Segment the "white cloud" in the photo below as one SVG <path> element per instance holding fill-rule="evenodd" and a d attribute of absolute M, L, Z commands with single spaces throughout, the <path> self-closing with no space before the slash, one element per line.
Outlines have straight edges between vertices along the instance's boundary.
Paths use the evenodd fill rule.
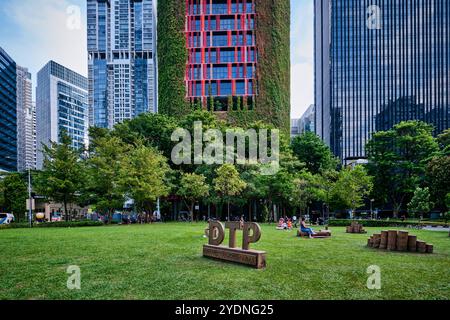
<path fill-rule="evenodd" d="M 54 60 L 69 68 L 82 74 L 87 76 L 87 60 L 85 16 L 81 13 L 81 22 L 78 29 L 69 28 L 68 21 L 73 22 L 73 17 L 67 9 L 74 5 L 79 5 L 83 2 L 76 0 L 22 0 L 20 1 L 10 1 L 3 5 L 3 10 L 13 24 L 21 30 L 21 36 L 20 43 L 15 43 L 14 51 L 19 51 L 22 58 L 26 53 L 27 59 L 21 58 L 18 62 L 27 67 L 27 63 L 33 62 L 35 66 L 29 66 L 33 69 L 42 67 L 50 60 Z M 31 70 L 35 72 L 39 70 Z"/>

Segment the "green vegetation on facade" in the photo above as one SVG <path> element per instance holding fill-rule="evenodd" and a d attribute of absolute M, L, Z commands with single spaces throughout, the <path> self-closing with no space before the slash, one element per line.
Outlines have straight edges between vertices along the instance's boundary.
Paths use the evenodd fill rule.
<path fill-rule="evenodd" d="M 258 49 L 257 88 L 258 95 L 255 102 L 248 103 L 240 98 L 236 100 L 235 107 L 227 113 L 227 120 L 235 126 L 246 127 L 257 121 L 264 121 L 289 134 L 290 128 L 290 0 L 256 0 L 256 41 Z M 158 57 L 159 79 L 159 112 L 176 117 L 188 114 L 194 109 L 199 108 L 199 104 L 191 104 L 186 99 L 186 91 L 184 79 L 188 54 L 186 48 L 186 38 L 184 33 L 186 2 L 177 0 L 166 0 L 158 2 Z M 222 109 L 211 103 L 209 98 L 207 103 L 211 109 Z"/>
<path fill-rule="evenodd" d="M 186 40 L 184 32 L 185 24 L 185 1 L 173 0 L 166 0 L 162 1 L 158 1 L 158 78 L 159 106 L 159 112 L 176 117 L 185 115 L 191 112 L 192 108 L 186 100 L 185 76 L 186 64 L 188 57 L 188 53 L 186 47 Z"/>
<path fill-rule="evenodd" d="M 286 132 L 290 131 L 290 0 L 256 0 L 255 3 L 257 19 L 256 24 L 256 41 L 258 48 L 258 63 L 257 67 L 258 93 L 256 100 L 255 114 L 256 120 L 263 120 Z"/>

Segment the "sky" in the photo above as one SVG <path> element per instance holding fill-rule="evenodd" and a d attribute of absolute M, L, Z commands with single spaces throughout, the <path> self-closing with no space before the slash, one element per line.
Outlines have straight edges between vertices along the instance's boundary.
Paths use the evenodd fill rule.
<path fill-rule="evenodd" d="M 35 83 L 37 73 L 48 61 L 53 60 L 87 77 L 86 18 L 86 0 L 0 0 L 0 45 L 19 65 L 29 68 Z M 314 103 L 313 50 L 313 0 L 291 0 L 292 7 L 291 18 L 291 79 L 291 118 L 299 118 L 308 107 Z"/>

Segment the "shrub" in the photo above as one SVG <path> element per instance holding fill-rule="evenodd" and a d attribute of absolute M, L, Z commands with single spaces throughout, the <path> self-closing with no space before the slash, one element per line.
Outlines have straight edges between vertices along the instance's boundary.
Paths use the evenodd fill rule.
<path fill-rule="evenodd" d="M 445 223 L 433 222 L 412 222 L 396 220 L 392 220 L 388 221 L 384 220 L 357 220 L 365 227 L 397 227 L 420 226 L 440 226 Z M 329 226 L 342 227 L 349 226 L 353 220 L 345 219 L 337 219 L 329 221 Z"/>
<path fill-rule="evenodd" d="M 67 222 L 61 221 L 62 222 L 42 223 L 33 223 L 33 227 L 38 228 L 53 228 L 58 227 L 63 228 L 74 227 L 82 227 L 103 226 L 103 222 L 99 221 L 94 221 L 86 220 L 84 221 L 71 221 Z M 0 230 L 3 229 L 9 229 L 26 228 L 30 227 L 28 223 L 11 223 L 13 224 L 5 225 L 0 225 Z"/>

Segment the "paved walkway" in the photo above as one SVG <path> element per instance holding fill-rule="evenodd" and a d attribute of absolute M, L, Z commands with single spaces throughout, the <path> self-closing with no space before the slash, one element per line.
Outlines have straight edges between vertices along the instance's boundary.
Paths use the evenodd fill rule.
<path fill-rule="evenodd" d="M 450 230 L 450 228 L 438 227 L 425 227 L 421 230 L 434 231 L 439 231 L 444 232 L 442 231 L 449 232 Z"/>

